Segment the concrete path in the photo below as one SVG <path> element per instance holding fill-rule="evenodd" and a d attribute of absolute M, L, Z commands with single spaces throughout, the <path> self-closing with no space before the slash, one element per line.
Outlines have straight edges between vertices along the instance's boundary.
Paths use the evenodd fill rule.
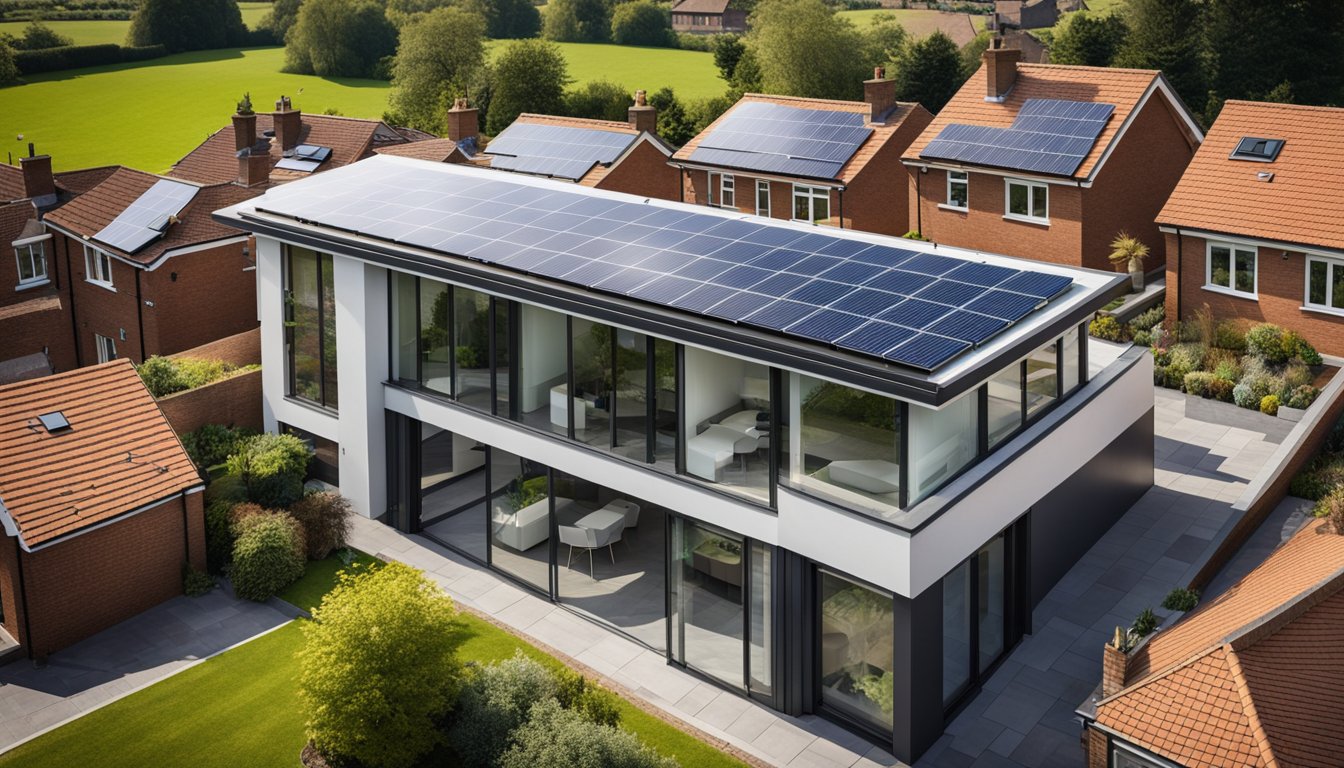
<path fill-rule="evenodd" d="M 0 753 L 45 731 L 182 670 L 187 667 L 289 621 L 290 617 L 270 605 L 238 600 L 221 588 L 199 598 L 177 597 L 57 653 L 40 669 L 25 658 L 0 667 Z"/>
<path fill-rule="evenodd" d="M 356 517 L 350 545 L 383 559 L 401 561 L 423 570 L 459 603 L 476 609 L 610 678 L 661 710 L 767 764 L 803 768 L 899 766 L 893 756 L 833 724 L 814 716 L 792 718 L 758 705 L 668 665 L 663 655 L 603 628 L 422 537 L 402 534 L 376 521 Z"/>
<path fill-rule="evenodd" d="M 1155 484 L 1052 590 L 1034 612 L 1035 632 L 1020 644 L 916 766 L 920 768 L 1014 766 L 1079 768 L 1083 763 L 1079 726 L 1073 713 L 1099 683 L 1101 650 L 1117 625 L 1129 626 L 1140 611 L 1150 607 L 1161 615 L 1160 603 L 1170 589 L 1188 582 L 1191 568 L 1211 546 L 1233 514 L 1231 507 L 1292 427 L 1290 423 L 1229 405 L 1202 400 L 1161 388 L 1155 390 Z M 1215 586 L 1232 582 L 1232 572 L 1250 570 L 1271 548 L 1271 535 L 1258 535 Z M 1290 507 L 1283 514 L 1270 517 L 1282 528 Z"/>

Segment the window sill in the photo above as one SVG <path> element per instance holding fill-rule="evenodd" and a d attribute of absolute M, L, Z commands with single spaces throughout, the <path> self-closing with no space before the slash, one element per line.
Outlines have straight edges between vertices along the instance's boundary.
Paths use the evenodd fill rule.
<path fill-rule="evenodd" d="M 1048 228 L 1050 225 L 1050 220 L 1047 218 L 1039 218 L 1006 213 L 1003 217 L 1004 220 L 1035 225 Z"/>
<path fill-rule="evenodd" d="M 941 210 L 958 213 L 969 213 L 969 206 L 961 207 L 944 203 L 937 204 L 937 208 Z"/>
<path fill-rule="evenodd" d="M 1337 308 L 1308 305 L 1304 305 L 1300 307 L 1301 311 L 1337 317 L 1344 318 L 1344 308 Z"/>
<path fill-rule="evenodd" d="M 1206 284 L 1202 286 L 1203 290 L 1226 295 L 1237 298 L 1258 302 L 1258 294 L 1241 291 L 1211 284 Z"/>
<path fill-rule="evenodd" d="M 25 291 L 42 287 L 47 286 L 51 284 L 50 279 L 43 279 L 26 282 L 22 282 L 15 286 L 15 292 Z"/>
<path fill-rule="evenodd" d="M 114 293 L 116 294 L 117 290 L 112 283 L 89 279 L 86 278 L 85 282 L 99 287 Z"/>

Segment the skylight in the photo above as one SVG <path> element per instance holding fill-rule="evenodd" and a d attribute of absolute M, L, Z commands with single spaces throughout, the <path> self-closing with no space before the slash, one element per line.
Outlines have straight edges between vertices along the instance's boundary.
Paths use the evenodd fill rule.
<path fill-rule="evenodd" d="M 62 412 L 57 411 L 39 415 L 39 420 L 48 433 L 54 434 L 66 431 L 71 429 L 71 425 Z"/>
<path fill-rule="evenodd" d="M 1273 162 L 1276 158 L 1284 144 L 1284 140 L 1276 139 L 1249 137 L 1243 137 L 1230 157 L 1234 159 L 1261 162 Z"/>
<path fill-rule="evenodd" d="M 278 168 L 306 172 L 312 172 L 331 156 L 331 148 L 315 145 L 301 144 L 294 149 L 293 156 L 284 158 L 275 165 Z"/>

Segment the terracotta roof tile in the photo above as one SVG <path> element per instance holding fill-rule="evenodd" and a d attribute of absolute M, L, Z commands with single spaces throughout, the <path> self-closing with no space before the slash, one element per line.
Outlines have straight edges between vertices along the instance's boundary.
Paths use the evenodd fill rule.
<path fill-rule="evenodd" d="M 0 164 L 0 202 L 6 202 L 24 199 L 26 196 L 21 169 L 16 165 Z"/>
<path fill-rule="evenodd" d="M 459 149 L 455 141 L 445 138 L 437 138 L 429 140 L 378 148 L 374 151 L 378 154 L 384 154 L 438 162 L 446 162 L 453 153 Z"/>
<path fill-rule="evenodd" d="M 55 180 L 58 187 L 72 195 L 78 195 L 83 194 L 104 181 L 116 171 L 119 166 L 112 165 L 55 173 Z"/>
<path fill-rule="evenodd" d="M 1344 250 L 1344 109 L 1235 101 L 1228 101 L 1157 218 L 1157 223 Z M 1285 140 L 1276 161 L 1269 163 L 1229 159 L 1241 138 L 1250 136 Z M 1259 172 L 1273 173 L 1272 182 L 1258 180 Z"/>
<path fill-rule="evenodd" d="M 1055 99 L 1115 105 L 1114 112 L 1087 156 L 1074 174 L 1074 178 L 1088 178 L 1125 121 L 1160 74 L 1154 70 L 1145 70 L 1021 63 L 1017 65 L 1018 73 L 1014 84 L 1002 103 L 986 102 L 986 68 L 982 64 L 902 156 L 906 161 L 918 161 L 920 151 L 948 125 L 954 123 L 998 127 L 1010 127 L 1024 102 L 1029 99 Z"/>
<path fill-rule="evenodd" d="M 17 526 L 23 544 L 32 548 L 202 484 L 198 473 L 169 424 L 128 360 L 120 360 L 39 379 L 0 387 L 0 502 Z M 61 411 L 72 425 L 69 432 L 50 434 L 36 421 L 39 414 Z"/>
<path fill-rule="evenodd" d="M 722 14 L 728 10 L 731 0 L 683 0 L 673 6 L 672 10 L 681 13 Z"/>
<path fill-rule="evenodd" d="M 7 251 L 11 243 L 23 235 L 26 223 L 37 218 L 37 210 L 30 201 L 22 200 L 13 203 L 0 204 L 0 253 Z"/>

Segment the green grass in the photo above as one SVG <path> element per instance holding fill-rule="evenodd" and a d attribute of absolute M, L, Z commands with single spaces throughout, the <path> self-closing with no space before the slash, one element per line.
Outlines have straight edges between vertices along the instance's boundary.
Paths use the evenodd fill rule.
<path fill-rule="evenodd" d="M 70 38 L 78 45 L 107 44 L 124 44 L 130 23 L 126 21 L 80 20 L 82 21 L 50 21 L 45 23 L 57 32 Z M 239 1 L 239 5 L 244 23 L 250 28 L 255 28 L 260 19 L 270 10 L 271 2 L 253 2 Z M 0 32 L 20 36 L 29 22 L 0 22 Z"/>
<path fill-rule="evenodd" d="M 281 591 L 277 596 L 292 605 L 310 611 L 319 605 L 323 597 L 335 586 L 337 574 L 347 567 L 338 553 L 333 553 L 325 559 L 308 563 L 303 578 Z M 378 562 L 374 557 L 356 551 L 354 563 L 369 565 Z"/>
<path fill-rule="evenodd" d="M 672 86 L 680 99 L 699 99 L 721 95 L 727 87 L 714 64 L 712 53 L 674 49 L 632 47 L 607 44 L 561 43 L 560 47 L 567 61 L 569 73 L 574 85 L 600 79 L 611 80 L 631 90 L 644 89 L 651 92 L 665 86 Z M 508 41 L 489 41 L 488 49 L 492 55 Z"/>

